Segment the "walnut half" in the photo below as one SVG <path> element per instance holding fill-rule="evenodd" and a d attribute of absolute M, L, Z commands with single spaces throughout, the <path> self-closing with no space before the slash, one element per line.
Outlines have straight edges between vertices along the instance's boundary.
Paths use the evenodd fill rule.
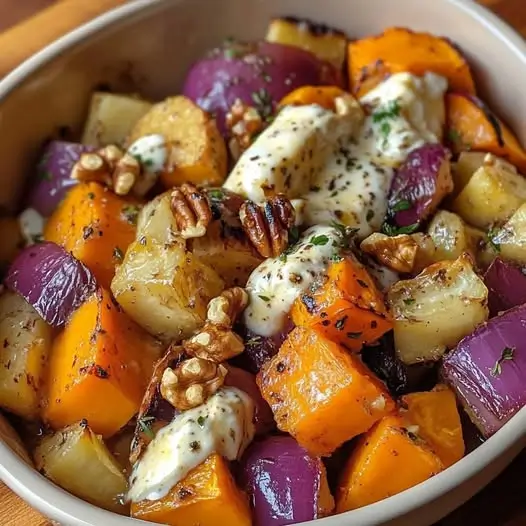
<path fill-rule="evenodd" d="M 82 182 L 98 182 L 112 189 L 118 195 L 126 195 L 131 191 L 141 175 L 141 166 L 137 159 L 131 155 L 123 152 L 120 148 L 114 145 L 108 145 L 94 152 L 83 153 L 73 167 L 70 177 Z"/>
<path fill-rule="evenodd" d="M 160 385 L 160 391 L 162 396 L 175 408 L 182 411 L 196 407 L 204 403 L 211 396 L 223 385 L 227 370 L 223 365 L 214 363 L 204 359 L 195 357 L 182 362 L 179 366 L 174 369 L 169 367 L 164 370 Z"/>
<path fill-rule="evenodd" d="M 435 248 L 434 244 L 430 236 L 420 233 L 408 235 L 404 234 L 391 237 L 380 233 L 374 233 L 362 241 L 360 248 L 363 252 L 371 255 L 380 263 L 391 269 L 404 274 L 418 272 L 431 263 Z"/>
<path fill-rule="evenodd" d="M 234 287 L 224 291 L 221 295 L 211 300 L 208 305 L 207 319 L 202 329 L 195 335 L 183 343 L 184 350 L 190 355 L 209 360 L 215 363 L 221 363 L 242 353 L 244 349 L 244 343 L 241 337 L 234 332 L 232 328 L 238 317 L 248 305 L 248 294 L 243 288 Z"/>
<path fill-rule="evenodd" d="M 253 245 L 261 256 L 266 258 L 279 256 L 288 246 L 288 235 L 289 229 L 295 225 L 295 210 L 290 201 L 283 194 L 278 194 L 260 205 L 248 200 L 241 206 L 239 215 L 242 226 L 246 234 Z"/>

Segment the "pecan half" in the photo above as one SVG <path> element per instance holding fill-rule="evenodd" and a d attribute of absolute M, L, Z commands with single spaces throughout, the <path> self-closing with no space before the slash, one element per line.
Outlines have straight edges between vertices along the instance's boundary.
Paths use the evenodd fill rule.
<path fill-rule="evenodd" d="M 221 363 L 242 353 L 244 349 L 244 340 L 231 329 L 248 303 L 248 294 L 243 288 L 235 287 L 226 290 L 219 296 L 210 301 L 208 305 L 207 319 L 202 329 L 195 335 L 183 343 L 184 350 L 190 355 L 209 360 L 215 363 Z"/>
<path fill-rule="evenodd" d="M 252 143 L 256 135 L 260 133 L 264 127 L 264 122 L 260 114 L 257 109 L 242 102 L 241 99 L 236 99 L 230 110 L 226 115 L 226 126 L 230 136 L 229 144 L 229 148 L 233 158 L 237 160 L 241 155 Z"/>
<path fill-rule="evenodd" d="M 260 255 L 266 258 L 279 256 L 285 249 L 288 245 L 288 231 L 295 223 L 295 211 L 290 201 L 283 194 L 279 194 L 264 202 L 261 206 L 249 200 L 248 200 L 241 206 L 239 214 L 241 223 L 246 234 Z"/>
<path fill-rule="evenodd" d="M 186 183 L 179 187 L 174 189 L 172 193 L 171 205 L 181 237 L 185 239 L 197 238 L 205 235 L 208 227 L 212 219 L 212 213 L 209 202 L 204 193 L 198 190 L 193 184 Z"/>
<path fill-rule="evenodd" d="M 223 365 L 214 363 L 200 358 L 194 357 L 183 362 L 174 369 L 169 367 L 164 370 L 160 385 L 160 392 L 164 399 L 177 409 L 184 411 L 201 405 L 223 385 L 227 370 Z"/>

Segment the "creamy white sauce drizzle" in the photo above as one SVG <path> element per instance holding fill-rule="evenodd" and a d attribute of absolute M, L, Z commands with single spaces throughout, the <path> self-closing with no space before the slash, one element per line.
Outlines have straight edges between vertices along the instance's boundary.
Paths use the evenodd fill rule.
<path fill-rule="evenodd" d="M 420 77 L 405 73 L 393 75 L 359 100 L 367 111 L 365 119 L 361 110 L 351 107 L 348 113 L 339 115 L 316 105 L 283 108 L 271 125 L 242 156 L 224 186 L 256 201 L 263 201 L 266 192 L 283 192 L 291 199 L 303 200 L 301 215 L 305 225 L 326 224 L 336 221 L 359 229 L 359 237 L 363 238 L 380 229 L 387 209 L 387 198 L 395 168 L 401 164 L 412 150 L 426 143 L 440 142 L 445 119 L 444 96 L 448 81 L 432 72 Z"/>
<path fill-rule="evenodd" d="M 214 452 L 219 454 L 229 460 L 239 459 L 254 436 L 255 431 L 253 422 L 254 406 L 252 399 L 242 391 L 233 387 L 223 387 L 208 400 L 205 404 L 177 415 L 172 422 L 159 431 L 133 469 L 130 479 L 130 487 L 127 498 L 134 503 L 144 500 L 157 500 L 167 495 L 171 489 L 193 469 L 202 463 Z"/>
<path fill-rule="evenodd" d="M 34 244 L 37 242 L 42 241 L 45 223 L 45 218 L 33 208 L 26 208 L 19 216 L 19 223 L 21 232 L 27 246 Z"/>
<path fill-rule="evenodd" d="M 127 153 L 138 159 L 143 170 L 142 177 L 138 179 L 134 186 L 134 192 L 138 195 L 145 195 L 153 186 L 164 169 L 168 156 L 168 152 L 165 140 L 163 136 L 158 134 L 150 134 L 142 137 L 136 140 L 128 149 Z"/>
<path fill-rule="evenodd" d="M 276 258 L 267 259 L 256 268 L 249 277 L 246 287 L 250 300 L 249 304 L 243 314 L 244 323 L 248 329 L 260 336 L 271 336 L 279 332 L 283 327 L 287 316 L 296 298 L 310 286 L 316 278 L 320 277 L 325 271 L 331 258 L 340 254 L 342 247 L 343 238 L 336 228 L 328 226 L 319 225 L 310 228 L 305 231 L 298 242 L 288 253 Z"/>

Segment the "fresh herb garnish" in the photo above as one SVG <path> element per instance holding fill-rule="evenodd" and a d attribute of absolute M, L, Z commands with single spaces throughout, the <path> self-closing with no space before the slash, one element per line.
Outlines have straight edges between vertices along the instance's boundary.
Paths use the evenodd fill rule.
<path fill-rule="evenodd" d="M 207 417 L 202 415 L 198 417 L 197 422 L 200 427 L 203 428 Z"/>
<path fill-rule="evenodd" d="M 328 236 L 321 234 L 323 235 L 314 236 L 310 239 L 310 243 L 315 246 L 322 246 L 326 245 L 329 241 L 329 240 Z"/>
<path fill-rule="evenodd" d="M 134 205 L 127 205 L 122 208 L 122 213 L 127 222 L 132 225 L 136 225 L 137 223 L 138 215 L 140 210 L 138 206 Z"/>
<path fill-rule="evenodd" d="M 90 200 L 94 200 L 95 198 L 95 194 L 93 192 L 89 192 L 87 195 L 87 196 Z"/>
<path fill-rule="evenodd" d="M 459 131 L 453 128 L 450 128 L 447 133 L 447 136 L 450 142 L 462 149 L 464 150 L 468 150 L 468 152 L 471 148 L 471 145 L 469 143 L 465 143 Z"/>
<path fill-rule="evenodd" d="M 289 229 L 288 238 L 289 236 L 289 245 L 293 245 L 297 243 L 299 239 L 300 235 L 299 232 L 299 228 L 296 226 L 294 226 Z"/>
<path fill-rule="evenodd" d="M 391 131 L 391 126 L 389 122 L 385 121 L 386 122 L 382 122 L 380 126 L 380 131 L 381 133 L 384 137 L 385 140 L 390 133 Z"/>
<path fill-rule="evenodd" d="M 224 194 L 224 192 L 220 189 L 209 189 L 211 190 L 207 190 L 207 194 L 210 198 L 219 200 L 223 198 Z"/>
<path fill-rule="evenodd" d="M 487 236 L 488 244 L 496 253 L 500 253 L 501 249 L 500 247 L 500 243 L 494 238 L 496 238 L 498 233 L 498 229 L 495 227 L 493 227 L 488 230 Z"/>
<path fill-rule="evenodd" d="M 269 93 L 265 88 L 262 88 L 252 93 L 251 97 L 256 106 L 256 108 L 260 114 L 263 119 L 267 119 L 271 116 L 273 111 L 273 107 L 272 98 Z"/>
<path fill-rule="evenodd" d="M 394 119 L 400 115 L 400 106 L 397 100 L 393 100 L 388 102 L 385 106 L 378 109 L 372 114 L 373 122 L 376 123 L 384 121 L 390 119 Z"/>
<path fill-rule="evenodd" d="M 45 181 L 51 181 L 53 178 L 52 173 L 47 170 L 41 170 L 39 173 L 39 179 Z"/>
<path fill-rule="evenodd" d="M 270 302 L 270 298 L 268 296 L 262 295 L 258 295 L 258 297 L 262 300 L 266 302 Z"/>
<path fill-rule="evenodd" d="M 331 226 L 337 230 L 342 236 L 346 236 L 347 234 L 347 228 L 342 224 L 335 221 L 333 221 L 330 223 L 330 227 Z"/>
<path fill-rule="evenodd" d="M 113 256 L 118 262 L 122 262 L 124 258 L 124 256 L 123 252 L 120 248 L 116 246 L 113 251 Z"/>
<path fill-rule="evenodd" d="M 394 236 L 404 234 L 410 234 L 415 232 L 419 227 L 419 223 L 415 223 L 407 226 L 398 227 L 389 223 L 384 223 L 382 226 L 382 233 L 389 236 Z"/>
<path fill-rule="evenodd" d="M 151 428 L 151 424 L 155 419 L 155 417 L 151 416 L 146 416 L 141 418 L 137 421 L 137 423 L 139 428 L 141 432 L 145 434 L 152 440 L 154 439 L 154 433 L 152 429 Z"/>
<path fill-rule="evenodd" d="M 506 361 L 510 361 L 514 359 L 515 348 L 509 347 L 505 347 L 501 353 L 501 357 L 497 360 L 495 364 L 491 370 L 491 375 L 495 377 L 499 376 L 502 372 L 502 364 Z"/>
<path fill-rule="evenodd" d="M 409 210 L 413 207 L 412 206 L 411 202 L 406 199 L 402 199 L 397 202 L 396 202 L 392 208 L 392 212 L 397 212 Z"/>
<path fill-rule="evenodd" d="M 402 301 L 407 305 L 411 305 L 414 304 L 416 300 L 413 298 L 407 298 Z"/>
<path fill-rule="evenodd" d="M 256 336 L 249 338 L 245 343 L 245 345 L 255 345 L 260 343 L 262 339 L 262 337 L 260 336 Z"/>
<path fill-rule="evenodd" d="M 343 260 L 343 257 L 340 255 L 336 253 L 332 255 L 331 255 L 329 259 L 332 262 L 339 262 Z"/>
<path fill-rule="evenodd" d="M 368 222 L 372 220 L 375 214 L 375 212 L 371 209 L 369 209 L 366 215 L 366 221 Z"/>

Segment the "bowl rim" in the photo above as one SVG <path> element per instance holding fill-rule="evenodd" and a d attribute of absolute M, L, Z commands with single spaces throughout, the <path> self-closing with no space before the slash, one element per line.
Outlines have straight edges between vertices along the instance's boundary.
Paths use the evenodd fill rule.
<path fill-rule="evenodd" d="M 403 492 L 363 508 L 311 522 L 325 526 L 337 526 L 349 520 L 358 525 L 380 524 L 413 511 L 449 492 L 475 475 L 514 447 L 526 447 L 526 406 L 494 435 L 455 464 L 428 480 Z M 70 494 L 53 483 L 27 464 L 0 439 L 0 478 L 8 487 L 41 512 L 56 520 L 76 526 L 120 526 L 145 523 L 141 521 L 109 512 Z M 134 15 L 150 13 L 165 6 L 179 3 L 183 0 L 132 0 L 99 16 L 55 41 L 25 61 L 0 81 L 0 104 L 12 92 L 41 68 L 69 49 Z M 513 54 L 526 65 L 526 41 L 512 28 L 485 7 L 471 0 L 441 0 L 455 9 L 462 10 L 496 38 L 502 40 Z"/>

